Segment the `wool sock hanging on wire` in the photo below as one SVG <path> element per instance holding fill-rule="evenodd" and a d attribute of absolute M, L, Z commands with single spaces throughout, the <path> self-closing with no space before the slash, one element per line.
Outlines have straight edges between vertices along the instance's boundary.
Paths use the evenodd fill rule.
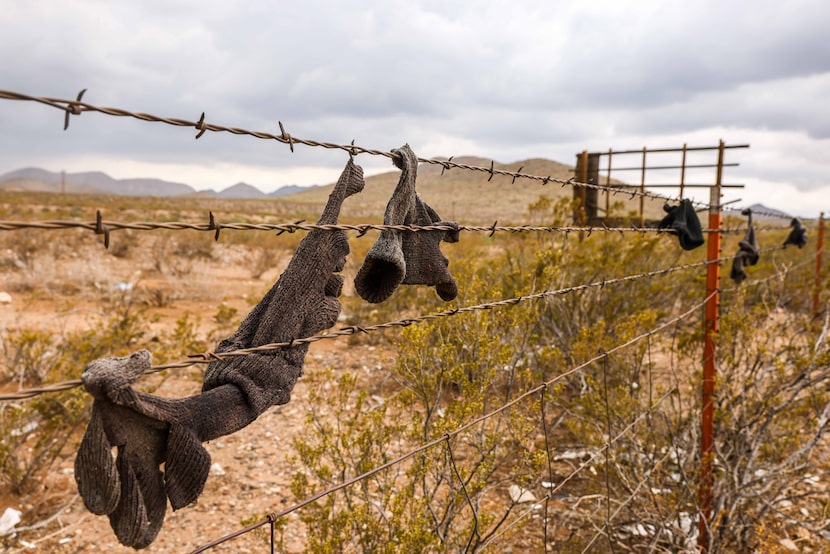
<path fill-rule="evenodd" d="M 732 268 L 729 277 L 739 284 L 745 280 L 748 276 L 745 270 L 745 266 L 752 266 L 757 264 L 760 258 L 759 247 L 752 221 L 752 213 L 750 209 L 744 209 L 741 214 L 748 216 L 748 225 L 745 237 L 739 243 L 739 250 L 734 259 Z"/>
<path fill-rule="evenodd" d="M 799 248 L 801 248 L 807 244 L 807 231 L 799 219 L 793 218 L 790 225 L 792 229 L 789 234 L 783 245 L 785 247 L 789 245 L 795 245 Z"/>
<path fill-rule="evenodd" d="M 287 403 L 295 383 L 301 374 L 308 344 L 212 361 L 206 371 L 202 394 L 184 398 L 165 398 L 137 391 L 130 386 L 151 367 L 151 354 L 144 349 L 127 357 L 98 359 L 88 365 L 81 376 L 85 387 L 94 398 L 92 415 L 75 460 L 75 478 L 86 507 L 95 514 L 107 516 L 120 543 L 135 548 L 144 548 L 154 540 L 162 527 L 168 498 L 174 510 L 194 502 L 201 493 L 209 473 L 210 457 L 201 443 L 235 432 L 251 423 L 270 406 Z M 219 343 L 218 353 L 307 337 L 334 325 L 340 312 L 341 272 L 349 249 L 345 231 L 314 229 L 301 241 L 286 270 L 231 337 Z M 350 160 L 331 194 L 318 224 L 336 224 L 344 199 L 363 190 L 363 171 Z M 117 450 L 114 460 L 111 449 Z"/>
<path fill-rule="evenodd" d="M 662 209 L 668 213 L 658 225 L 658 229 L 672 229 L 678 236 L 681 247 L 685 250 L 692 250 L 704 244 L 701 224 L 692 204 L 689 199 L 682 199 L 679 205 L 675 206 L 670 206 L 667 202 Z"/>
<path fill-rule="evenodd" d="M 415 187 L 418 159 L 408 144 L 392 152 L 398 155 L 392 161 L 402 171 L 396 189 L 387 205 L 384 217 L 384 225 L 416 225 L 425 226 L 436 225 L 453 227 L 453 230 L 420 231 L 384 230 L 367 255 L 355 278 L 355 289 L 361 297 L 372 303 L 378 303 L 388 299 L 400 284 L 418 284 L 434 286 L 439 296 L 447 302 L 457 296 L 457 286 L 447 267 L 449 262 L 442 254 L 439 247 L 441 241 L 458 242 L 458 225 L 454 222 L 441 221 L 440 216 L 418 196 Z"/>

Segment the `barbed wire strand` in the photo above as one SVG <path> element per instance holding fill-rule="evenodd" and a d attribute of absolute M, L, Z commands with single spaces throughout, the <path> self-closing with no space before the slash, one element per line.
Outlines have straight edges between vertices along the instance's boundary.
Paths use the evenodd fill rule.
<path fill-rule="evenodd" d="M 730 257 L 691 263 L 638 274 L 598 281 L 491 302 L 451 309 L 440 312 L 402 319 L 369 326 L 347 326 L 335 331 L 303 338 L 298 338 L 285 342 L 271 343 L 255 347 L 219 353 L 215 351 L 191 355 L 188 360 L 153 366 L 143 374 L 147 375 L 170 369 L 179 369 L 198 364 L 207 364 L 213 361 L 276 351 L 297 345 L 332 339 L 397 327 L 405 327 L 426 321 L 432 321 L 461 314 L 515 305 L 527 301 L 563 295 L 586 290 L 659 276 L 734 259 Z M 43 394 L 63 391 L 82 386 L 82 380 L 75 379 L 37 388 L 23 389 L 13 393 L 0 394 L 0 401 L 20 400 Z"/>
<path fill-rule="evenodd" d="M 322 491 L 298 503 L 279 512 L 269 514 L 267 518 L 205 544 L 192 551 L 191 554 L 198 554 L 243 534 L 247 533 L 296 511 L 324 497 L 368 478 L 395 465 L 399 464 L 414 456 L 448 440 L 473 427 L 509 409 L 537 393 L 600 360 L 610 354 L 628 347 L 667 328 L 692 314 L 703 306 L 716 293 L 712 293 L 704 301 L 696 303 L 692 308 L 654 328 L 576 366 L 532 388 L 499 407 L 460 426 L 456 429 L 426 443 L 384 464 Z M 645 416 L 641 414 L 621 431 L 616 440 L 630 429 Z M 664 394 L 658 401 L 658 403 L 673 393 L 673 389 Z"/>
<path fill-rule="evenodd" d="M 46 230 L 63 230 L 80 229 L 93 231 L 97 234 L 105 234 L 112 231 L 121 230 L 151 231 L 158 230 L 214 232 L 217 241 L 222 230 L 259 231 L 274 231 L 278 234 L 317 230 L 333 231 L 337 230 L 358 232 L 358 236 L 362 236 L 371 231 L 393 230 L 407 232 L 452 231 L 486 232 L 490 233 L 501 232 L 519 233 L 523 232 L 574 233 L 584 233 L 588 236 L 595 232 L 632 233 L 675 233 L 674 229 L 643 226 L 620 227 L 596 226 L 545 226 L 527 225 L 499 226 L 496 221 L 493 225 L 398 225 L 363 223 L 355 224 L 308 224 L 300 222 L 290 223 L 258 223 L 244 222 L 220 223 L 214 214 L 209 213 L 209 223 L 201 223 L 174 221 L 165 222 L 153 221 L 143 221 L 129 222 L 102 219 L 99 211 L 95 223 L 75 220 L 40 220 L 28 221 L 0 220 L 0 231 L 13 231 L 33 229 Z M 745 232 L 745 227 L 715 229 L 702 229 L 703 233 L 735 234 Z M 788 225 L 755 227 L 756 231 L 790 229 Z"/>
<path fill-rule="evenodd" d="M 392 159 L 398 156 L 393 152 L 367 148 L 353 144 L 339 144 L 295 137 L 287 132 L 282 122 L 278 122 L 280 134 L 258 131 L 252 131 L 236 127 L 228 127 L 206 122 L 204 111 L 197 121 L 171 117 L 163 117 L 147 113 L 134 112 L 119 108 L 98 106 L 80 100 L 87 89 L 83 89 L 75 100 L 47 97 L 39 97 L 0 89 L 0 99 L 37 102 L 65 112 L 64 129 L 68 128 L 70 115 L 80 115 L 85 112 L 95 112 L 111 116 L 132 118 L 148 122 L 161 123 L 178 127 L 194 127 L 197 131 L 195 138 L 201 137 L 206 131 L 230 133 L 234 135 L 245 135 L 266 140 L 273 140 L 289 146 L 293 153 L 295 144 L 328 149 L 338 149 L 348 153 L 351 157 L 361 154 L 382 156 Z M 658 200 L 678 202 L 679 198 L 631 188 L 576 182 L 574 178 L 566 179 L 529 174 L 495 168 L 492 160 L 489 167 L 475 166 L 453 162 L 452 158 L 441 160 L 418 158 L 418 162 L 442 166 L 443 170 L 458 169 L 489 174 L 488 181 L 497 175 L 511 177 L 514 183 L 517 178 L 527 179 L 540 182 L 544 185 L 555 183 L 564 186 L 576 186 L 615 194 L 646 197 Z M 698 202 L 691 202 L 698 207 L 709 209 L 709 204 Z"/>

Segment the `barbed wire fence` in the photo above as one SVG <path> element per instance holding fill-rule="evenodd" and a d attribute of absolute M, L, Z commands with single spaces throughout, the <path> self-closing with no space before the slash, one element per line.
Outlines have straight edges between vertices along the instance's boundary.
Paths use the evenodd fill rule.
<path fill-rule="evenodd" d="M 588 360 L 528 390 L 498 408 L 471 421 L 382 465 L 319 492 L 283 510 L 268 513 L 265 518 L 192 550 L 192 554 L 206 551 L 264 526 L 270 526 L 272 549 L 274 544 L 274 528 L 283 518 L 331 495 L 405 462 L 428 449 L 444 446 L 452 453 L 451 439 L 493 417 L 522 403 L 531 403 L 538 394 L 541 425 L 544 429 L 546 466 L 550 467 L 555 455 L 548 439 L 545 393 L 555 385 L 593 365 L 602 363 L 602 375 L 607 376 L 607 362 L 612 355 L 643 341 L 649 340 L 648 350 L 650 359 L 652 337 L 700 313 L 700 309 L 711 299 L 712 295 L 655 327 Z M 545 494 L 540 498 L 534 499 L 529 507 L 485 538 L 476 535 L 477 524 L 466 543 L 468 548 L 475 540 L 476 547 L 468 551 L 482 551 L 525 519 L 544 509 L 543 545 L 550 544 L 548 533 L 549 516 L 548 503 L 583 472 L 601 465 L 605 456 L 606 476 L 608 476 L 608 451 L 654 414 L 655 410 L 678 393 L 679 383 L 682 379 L 675 366 L 672 385 L 655 400 L 650 393 L 647 408 L 638 413 L 628 424 L 616 433 L 607 433 L 608 440 L 599 448 L 585 454 L 577 467 L 554 483 L 552 475 L 548 474 Z M 637 499 L 639 493 L 657 477 L 648 476 L 635 483 L 627 497 L 611 511 L 612 495 L 608 489 L 604 498 L 604 514 L 599 518 L 601 525 L 585 544 L 581 552 L 588 552 L 597 540 L 612 533 L 609 529 L 612 522 L 626 507 Z M 663 535 L 674 533 L 679 537 L 684 532 L 683 526 L 691 516 L 687 512 L 682 513 L 683 522 L 678 522 L 678 516 L 676 512 L 670 514 L 659 529 L 653 525 L 642 533 L 657 541 Z M 742 286 L 755 287 L 776 279 L 783 279 L 794 270 L 811 265 L 813 258 L 788 266 L 767 277 L 746 282 Z M 646 471 L 656 474 L 670 458 L 677 462 L 678 452 L 668 448 L 652 461 Z M 621 528 L 636 535 L 639 531 L 635 525 L 622 525 L 612 532 L 618 535 Z M 605 416 L 610 428 L 611 412 L 608 408 L 606 395 Z M 690 548 L 694 541 L 687 538 L 685 546 Z M 690 528 L 685 530 L 694 540 L 695 536 Z M 468 504 L 472 507 L 473 501 L 464 493 Z M 707 262 L 692 264 L 696 267 L 706 266 Z M 592 494 L 573 500 L 578 503 Z M 471 509 L 473 519 L 477 518 L 475 509 Z M 764 251 L 771 252 L 781 248 L 771 248 Z M 641 434 L 654 433 L 653 428 Z M 607 396 L 607 381 L 604 388 Z M 693 495 L 693 490 L 686 493 Z"/>
<path fill-rule="evenodd" d="M 272 140 L 289 146 L 293 153 L 296 144 L 312 147 L 341 150 L 352 156 L 363 154 L 386 157 L 392 159 L 396 157 L 396 153 L 350 144 L 339 144 L 295 137 L 286 132 L 284 125 L 279 121 L 280 134 L 276 134 L 262 131 L 252 131 L 240 128 L 223 126 L 206 122 L 204 111 L 196 121 L 181 118 L 157 116 L 149 113 L 135 112 L 119 108 L 98 106 L 82 101 L 86 89 L 82 90 L 74 100 L 49 97 L 41 97 L 0 89 L 0 99 L 35 102 L 55 108 L 65 113 L 64 129 L 67 129 L 72 115 L 78 116 L 85 112 L 95 112 L 109 116 L 130 118 L 178 127 L 190 127 L 198 130 L 195 138 L 199 138 L 207 131 L 219 133 L 223 132 L 265 140 Z M 490 181 L 496 175 L 510 177 L 514 183 L 518 179 L 524 179 L 540 182 L 544 185 L 551 183 L 567 186 L 577 186 L 600 191 L 606 191 L 614 195 L 626 195 L 666 201 L 679 201 L 679 198 L 659 194 L 649 191 L 643 191 L 578 182 L 573 179 L 563 179 L 494 168 L 495 164 L 492 160 L 489 167 L 468 165 L 452 161 L 451 157 L 447 160 L 417 158 L 420 163 L 442 166 L 442 171 L 457 169 L 487 174 Z M 709 204 L 692 202 L 701 209 L 709 209 Z"/>
<path fill-rule="evenodd" d="M 659 520 L 645 524 L 613 523 L 635 503 L 653 501 L 659 495 L 669 462 L 681 466 L 677 437 L 670 438 L 670 447 L 659 453 L 651 453 L 647 460 L 625 460 L 620 453 L 639 441 L 638 435 L 652 436 L 656 431 L 652 420 L 660 407 L 677 400 L 681 378 L 679 368 L 672 366 L 671 384 L 662 394 L 653 390 L 651 351 L 654 336 L 688 321 L 720 292 L 735 291 L 737 287 L 711 292 L 704 300 L 644 332 L 534 386 L 509 401 L 381 465 L 325 489 L 281 511 L 269 513 L 266 518 L 206 544 L 192 552 L 201 552 L 265 526 L 270 526 L 272 553 L 275 547 L 275 528 L 281 519 L 327 497 L 433 449 L 443 447 L 448 470 L 454 476 L 456 493 L 469 511 L 469 533 L 462 545 L 464 551 L 482 551 L 544 507 L 542 546 L 548 548 L 555 523 L 549 512 L 557 495 L 584 473 L 603 472 L 604 487 L 575 499 L 568 517 L 582 518 L 582 530 L 594 530 L 582 543 L 582 552 L 589 552 L 603 537 L 612 551 L 622 546 L 621 532 L 641 540 L 640 546 L 694 548 L 695 534 L 688 506 L 698 510 L 695 479 L 685 477 L 672 509 L 662 509 Z M 544 434 L 544 465 L 548 470 L 544 496 L 510 519 L 510 515 L 522 502 L 513 499 L 500 525 L 488 529 L 479 515 L 480 508 L 474 493 L 468 490 L 472 473 L 465 478 L 455 456 L 461 446 L 452 442 L 465 432 L 519 406 L 539 402 L 535 418 Z M 736 258 L 719 256 L 713 259 L 555 289 L 367 326 L 348 326 L 329 333 L 225 353 L 209 352 L 195 354 L 180 362 L 154 366 L 149 373 L 204 364 L 214 360 L 274 351 L 300 344 L 437 321 L 459 315 L 499 309 L 589 290 L 600 290 L 617 285 L 720 264 Z M 578 458 L 579 464 L 570 472 L 557 476 L 558 484 L 554 484 L 552 465 L 562 461 L 553 452 L 548 412 L 551 404 L 548 394 L 556 385 L 598 364 L 597 413 L 602 425 L 601 441 Z M 352 231 L 363 237 L 368 231 L 389 230 L 412 232 L 448 230 L 446 226 L 330 225 L 247 223 L 221 223 L 211 212 L 208 223 L 164 222 L 128 222 L 105 220 L 99 211 L 94 222 L 54 220 L 39 221 L 0 221 L 0 231 L 84 229 L 103 236 L 108 246 L 112 230 L 188 230 L 212 232 L 218 241 L 222 229 L 291 233 L 316 229 Z M 197 129 L 196 139 L 208 131 L 230 133 L 280 142 L 294 149 L 294 144 L 346 151 L 350 155 L 366 154 L 394 157 L 394 153 L 357 146 L 330 143 L 292 137 L 280 122 L 280 134 L 254 131 L 206 123 L 204 114 L 196 121 L 96 106 L 82 101 L 83 90 L 75 100 L 32 96 L 0 90 L 0 98 L 35 102 L 65 111 L 65 129 L 71 116 L 91 112 Z M 613 413 L 609 391 L 609 358 L 646 341 L 648 398 L 625 422 Z M 445 161 L 420 159 L 422 163 L 441 165 L 443 170 L 458 169 L 486 174 L 489 180 L 498 175 L 566 186 L 577 186 L 668 201 L 678 199 L 646 191 L 628 190 L 505 170 L 456 163 L 451 158 Z M 461 226 L 461 230 L 472 232 L 545 233 L 601 233 L 640 234 L 666 232 L 646 227 L 497 226 L 497 222 L 490 226 Z M 0 401 L 16 401 L 79 387 L 81 382 L 76 380 L 0 395 Z M 744 283 L 742 287 L 759 286 L 774 280 L 784 281 L 792 272 L 818 260 L 817 274 L 820 270 L 820 248 L 816 257 L 797 264 L 786 264 L 773 275 Z M 741 228 L 725 229 L 720 226 L 703 230 L 710 235 L 743 232 Z M 632 473 L 621 468 L 626 464 L 649 473 L 631 480 Z M 594 501 L 594 508 L 577 513 L 576 506 Z M 763 248 L 760 253 L 776 252 L 784 247 Z M 782 213 L 754 213 L 783 219 Z M 785 227 L 767 226 L 755 230 L 777 230 Z M 705 210 L 713 208 L 710 204 L 694 203 Z"/>
<path fill-rule="evenodd" d="M 493 234 L 497 232 L 520 233 L 585 233 L 587 237 L 594 233 L 663 233 L 674 234 L 673 230 L 667 228 L 647 227 L 569 226 L 543 226 L 525 225 L 501 226 L 496 223 L 490 226 L 460 225 L 458 227 L 445 225 L 391 225 L 366 223 L 358 224 L 254 223 L 242 222 L 220 223 L 213 213 L 209 213 L 209 222 L 205 224 L 174 221 L 161 222 L 145 221 L 128 222 L 104 219 L 98 210 L 95 222 L 60 220 L 15 221 L 0 220 L 0 231 L 86 229 L 103 236 L 114 230 L 135 230 L 142 231 L 165 230 L 171 231 L 190 230 L 214 233 L 214 238 L 218 241 L 222 229 L 248 231 L 276 231 L 277 234 L 316 230 L 340 230 L 357 232 L 360 237 L 370 231 L 390 230 L 408 232 L 452 231 L 483 232 Z M 735 234 L 745 232 L 743 227 L 716 229 L 702 229 L 703 233 L 715 232 L 725 234 Z M 789 226 L 756 226 L 757 231 L 785 229 Z"/>

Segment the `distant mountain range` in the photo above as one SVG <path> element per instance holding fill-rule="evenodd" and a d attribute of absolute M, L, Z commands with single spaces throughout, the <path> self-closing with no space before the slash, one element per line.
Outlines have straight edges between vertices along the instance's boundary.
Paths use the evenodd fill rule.
<path fill-rule="evenodd" d="M 0 190 L 17 190 L 47 192 L 61 192 L 62 188 L 69 193 L 110 194 L 132 196 L 172 196 L 199 195 L 214 195 L 221 198 L 241 198 L 250 199 L 286 196 L 315 187 L 301 187 L 297 185 L 284 186 L 267 194 L 248 184 L 240 182 L 218 192 L 211 190 L 198 191 L 190 185 L 151 178 L 115 179 L 102 172 L 83 172 L 62 174 L 38 168 L 24 168 L 0 175 Z"/>

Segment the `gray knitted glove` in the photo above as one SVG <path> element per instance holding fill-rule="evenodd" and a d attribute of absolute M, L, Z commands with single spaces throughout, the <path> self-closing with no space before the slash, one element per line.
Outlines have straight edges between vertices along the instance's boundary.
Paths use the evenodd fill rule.
<path fill-rule="evenodd" d="M 745 237 L 739 243 L 739 250 L 734 259 L 730 274 L 730 278 L 739 284 L 745 280 L 748 276 L 745 270 L 745 266 L 752 266 L 758 263 L 760 256 L 759 247 L 752 221 L 752 213 L 750 209 L 744 209 L 741 214 L 748 216 L 748 226 Z"/>
<path fill-rule="evenodd" d="M 401 283 L 414 285 L 419 284 L 434 286 L 439 296 L 447 302 L 457 296 L 457 285 L 447 268 L 448 262 L 439 249 L 441 241 L 458 242 L 458 225 L 454 222 L 441 221 L 440 216 L 418 196 L 415 187 L 418 159 L 408 144 L 392 151 L 399 155 L 393 159 L 394 164 L 402 170 L 398 184 L 386 208 L 384 219 L 384 225 L 438 225 L 454 227 L 453 231 L 416 231 L 383 230 L 368 254 L 355 279 L 356 290 L 361 297 L 372 303 L 378 303 L 387 299 Z"/>
<path fill-rule="evenodd" d="M 153 541 L 163 525 L 168 497 L 174 510 L 192 503 L 201 494 L 210 469 L 210 457 L 201 443 L 234 432 L 251 423 L 270 406 L 286 403 L 299 376 L 308 347 L 307 343 L 284 349 L 213 361 L 208 365 L 201 395 L 173 400 L 135 391 L 130 385 L 152 366 L 148 351 L 139 351 L 128 357 L 97 360 L 88 365 L 82 376 L 85 387 L 94 396 L 93 413 L 75 460 L 75 475 L 79 492 L 90 512 L 107 515 L 120 543 L 142 549 Z M 314 229 L 302 240 L 284 273 L 231 337 L 219 343 L 218 353 L 307 337 L 333 325 L 339 314 L 342 277 L 334 273 L 341 271 L 349 250 L 346 232 Z M 319 222 L 323 225 L 336 223 L 344 199 L 363 190 L 363 170 L 350 161 L 332 192 Z M 116 447 L 116 460 L 110 453 Z"/>
<path fill-rule="evenodd" d="M 685 250 L 692 250 L 704 244 L 704 240 L 700 221 L 690 200 L 683 198 L 678 206 L 670 206 L 667 202 L 663 208 L 667 214 L 658 225 L 658 229 L 672 229 L 678 236 L 681 247 Z"/>
<path fill-rule="evenodd" d="M 798 218 L 792 218 L 790 225 L 792 229 L 783 245 L 785 247 L 789 245 L 796 245 L 799 249 L 806 245 L 807 241 L 807 231 Z"/>

